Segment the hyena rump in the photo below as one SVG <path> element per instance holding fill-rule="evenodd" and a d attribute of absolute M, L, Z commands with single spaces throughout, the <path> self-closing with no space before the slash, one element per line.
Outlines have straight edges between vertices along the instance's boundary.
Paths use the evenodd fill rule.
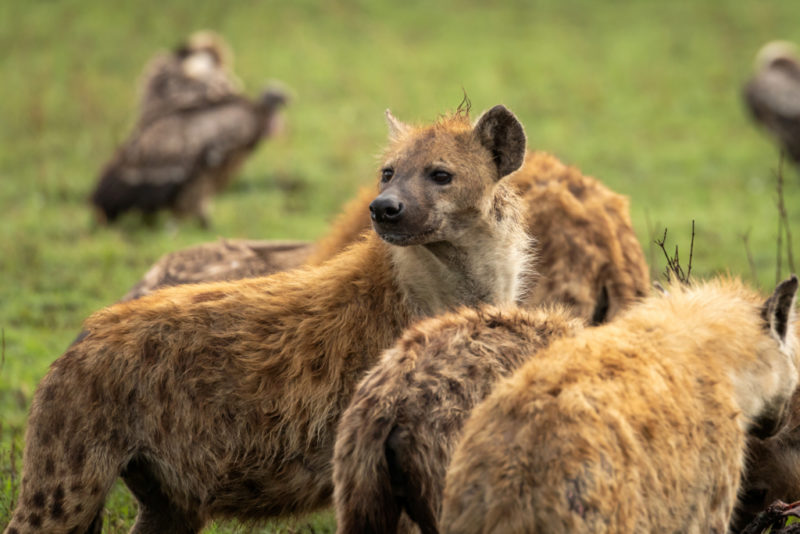
<path fill-rule="evenodd" d="M 28 423 L 20 496 L 6 534 L 87 532 L 100 527 L 103 502 L 114 480 L 120 475 L 139 502 L 139 511 L 133 533 L 197 532 L 214 516 L 250 520 L 306 511 L 329 503 L 332 490 L 331 463 L 336 425 L 360 378 L 413 320 L 466 305 L 510 304 L 519 298 L 519 275 L 525 268 L 529 240 L 522 223 L 519 200 L 502 179 L 521 165 L 526 150 L 523 126 L 506 108 L 496 105 L 471 126 L 463 110 L 419 129 L 404 125 L 388 114 L 391 138 L 381 171 L 381 192 L 370 205 L 376 233 L 321 266 L 247 280 L 173 287 L 99 311 L 85 322 L 86 335 L 55 361 L 36 390 Z"/>
<path fill-rule="evenodd" d="M 557 307 L 524 310 L 516 307 L 500 308 L 488 306 L 475 309 L 466 309 L 422 321 L 409 328 L 361 382 L 339 425 L 334 455 L 334 497 L 339 532 L 348 534 L 378 532 L 389 533 L 408 529 L 408 522 L 400 519 L 403 512 L 418 525 L 423 534 L 436 532 L 447 465 L 463 424 L 473 407 L 489 394 L 497 380 L 510 374 L 530 356 L 555 339 L 581 331 L 584 323 L 569 312 Z"/>
<path fill-rule="evenodd" d="M 788 414 L 788 405 L 798 379 L 798 340 L 792 326 L 798 280 L 795 276 L 779 285 L 766 304 L 736 281 L 717 281 L 690 288 L 673 287 L 669 296 L 648 299 L 608 324 L 554 342 L 495 388 L 468 418 L 446 476 L 441 525 L 447 533 L 676 532 L 725 534 L 736 497 L 748 433 L 771 435 L 780 429 Z"/>

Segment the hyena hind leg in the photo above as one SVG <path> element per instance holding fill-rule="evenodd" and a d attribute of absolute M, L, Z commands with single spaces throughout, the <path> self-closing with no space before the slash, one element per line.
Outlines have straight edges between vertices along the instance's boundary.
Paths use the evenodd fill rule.
<path fill-rule="evenodd" d="M 130 534 L 155 534 L 168 532 L 176 534 L 196 534 L 203 528 L 203 521 L 194 514 L 182 510 L 172 502 L 162 489 L 160 482 L 153 472 L 152 466 L 148 460 L 139 456 L 132 459 L 121 473 L 122 478 L 137 500 L 139 507 L 136 521 Z"/>

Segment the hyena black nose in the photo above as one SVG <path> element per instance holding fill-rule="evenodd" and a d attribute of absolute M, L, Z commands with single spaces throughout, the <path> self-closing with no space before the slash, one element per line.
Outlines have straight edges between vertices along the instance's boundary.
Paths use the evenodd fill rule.
<path fill-rule="evenodd" d="M 405 206 L 396 197 L 379 195 L 369 206 L 372 220 L 381 223 L 390 223 L 397 222 L 401 217 Z"/>

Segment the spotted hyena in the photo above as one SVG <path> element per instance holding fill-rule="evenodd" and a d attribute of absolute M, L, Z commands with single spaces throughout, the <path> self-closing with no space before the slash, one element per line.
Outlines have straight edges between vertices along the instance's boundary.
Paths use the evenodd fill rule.
<path fill-rule="evenodd" d="M 426 533 L 436 532 L 446 468 L 463 424 L 474 406 L 488 395 L 496 381 L 512 372 L 528 358 L 555 339 L 574 334 L 582 329 L 584 323 L 560 307 L 543 307 L 528 311 L 517 307 L 499 308 L 490 306 L 477 309 L 466 309 L 425 320 L 411 327 L 362 381 L 340 422 L 334 454 L 334 497 L 339 532 L 349 534 L 375 532 L 389 533 L 408 529 L 409 523 L 400 519 L 403 512 Z"/>
<path fill-rule="evenodd" d="M 473 406 L 489 393 L 493 384 L 554 339 L 575 331 L 577 322 L 560 313 L 529 315 L 519 310 L 479 314 L 466 309 L 462 314 L 431 320 L 407 333 L 362 382 L 340 424 L 334 458 L 335 501 L 339 533 L 406 531 L 412 520 L 423 533 L 437 532 L 445 470 L 463 423 Z M 627 200 L 592 178 L 542 152 L 530 152 L 523 167 L 508 178 L 524 199 L 528 229 L 537 237 L 537 281 L 522 303 L 527 307 L 558 303 L 591 324 L 603 323 L 619 313 L 645 294 L 648 270 L 628 217 Z"/>
<path fill-rule="evenodd" d="M 525 294 L 524 306 L 529 307 L 552 303 L 568 304 L 577 315 L 595 324 L 606 322 L 649 291 L 649 271 L 631 223 L 627 198 L 614 192 L 598 180 L 544 152 L 534 151 L 528 153 L 522 167 L 507 179 L 523 198 L 523 213 L 528 232 L 536 239 L 535 269 L 528 273 L 527 285 L 532 289 Z M 230 280 L 267 274 L 300 266 L 321 264 L 362 238 L 370 225 L 368 207 L 375 195 L 371 188 L 363 188 L 345 207 L 326 235 L 314 244 L 238 240 L 209 243 L 173 252 L 160 259 L 126 296 L 125 300 L 139 297 L 163 286 L 204 281 Z"/>
<path fill-rule="evenodd" d="M 36 390 L 28 422 L 20 496 L 6 534 L 88 532 L 99 528 L 104 500 L 115 479 L 121 476 L 138 501 L 139 511 L 133 533 L 196 532 L 215 516 L 251 520 L 305 511 L 327 504 L 332 493 L 331 461 L 336 425 L 361 377 L 412 321 L 465 305 L 510 304 L 519 298 L 521 274 L 526 267 L 529 238 L 524 229 L 519 199 L 503 178 L 521 166 L 525 152 L 525 132 L 516 117 L 502 105 L 484 113 L 472 126 L 464 109 L 421 128 L 405 125 L 388 114 L 391 138 L 380 172 L 380 193 L 370 205 L 375 233 L 322 266 L 245 280 L 173 287 L 99 311 L 85 322 L 86 334 L 55 362 Z"/>
<path fill-rule="evenodd" d="M 764 436 L 778 432 L 787 417 L 789 400 L 797 383 L 798 340 L 792 325 L 798 280 L 794 277 L 781 283 L 766 302 L 734 280 L 714 281 L 686 289 L 674 287 L 667 297 L 652 297 L 608 324 L 554 342 L 494 389 L 473 411 L 456 448 L 446 477 L 441 524 L 445 533 L 527 532 L 726 532 L 736 496 L 748 433 Z"/>

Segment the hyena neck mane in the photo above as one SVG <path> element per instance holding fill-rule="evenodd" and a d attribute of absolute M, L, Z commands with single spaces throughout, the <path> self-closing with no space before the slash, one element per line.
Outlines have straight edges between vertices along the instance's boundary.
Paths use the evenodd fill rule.
<path fill-rule="evenodd" d="M 485 303 L 499 305 L 510 304 L 521 299 L 521 279 L 529 264 L 532 241 L 526 231 L 521 198 L 506 178 L 522 166 L 526 151 L 526 138 L 521 124 L 509 110 L 502 106 L 495 106 L 480 117 L 472 127 L 466 109 L 442 118 L 431 126 L 411 127 L 400 122 L 387 112 L 390 129 L 390 142 L 381 171 L 380 193 L 370 205 L 374 230 L 383 240 L 392 245 L 390 252 L 399 286 L 416 311 L 423 315 L 433 315 L 465 305 L 473 306 Z"/>
<path fill-rule="evenodd" d="M 485 303 L 504 305 L 520 301 L 524 293 L 523 276 L 530 269 L 533 240 L 526 232 L 522 222 L 521 200 L 502 182 L 495 187 L 494 196 L 498 201 L 492 203 L 487 212 L 462 239 L 445 240 L 405 247 L 392 246 L 390 249 L 398 283 L 402 291 L 419 315 L 433 315 L 465 305 L 473 307 Z"/>

